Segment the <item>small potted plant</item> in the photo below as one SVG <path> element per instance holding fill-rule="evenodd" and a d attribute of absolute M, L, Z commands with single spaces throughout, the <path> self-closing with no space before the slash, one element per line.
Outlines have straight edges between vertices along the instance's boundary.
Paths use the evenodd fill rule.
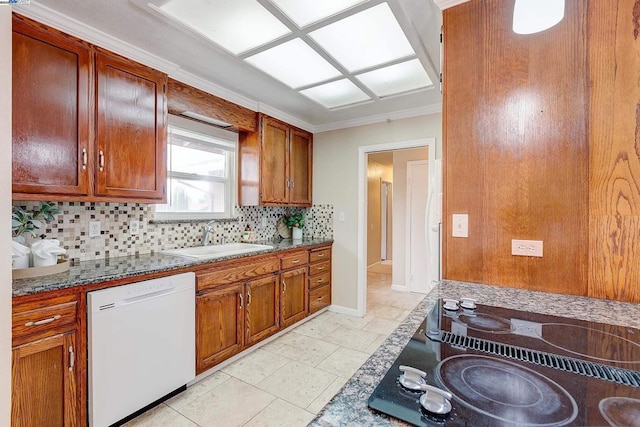
<path fill-rule="evenodd" d="M 40 235 L 43 239 L 45 234 L 39 234 L 41 228 L 47 223 L 55 220 L 55 216 L 61 212 L 53 202 L 41 202 L 38 207 L 30 211 L 26 210 L 19 206 L 14 206 L 12 210 L 12 233 L 14 242 L 13 245 L 13 268 L 24 268 L 29 267 L 29 255 L 31 251 L 25 244 L 26 242 L 25 235 L 29 235 L 34 238 Z M 59 242 L 55 240 L 50 240 L 43 243 L 47 246 L 46 251 L 50 256 L 46 257 L 52 259 L 54 264 L 58 253 L 65 253 L 64 249 L 59 247 Z M 49 259 L 47 263 L 53 263 Z M 39 252 L 42 252 L 42 247 Z"/>
<path fill-rule="evenodd" d="M 302 240 L 302 229 L 305 225 L 305 215 L 301 212 L 297 212 L 287 216 L 286 215 L 284 220 L 285 224 L 291 228 L 292 232 L 292 238 L 295 240 Z"/>

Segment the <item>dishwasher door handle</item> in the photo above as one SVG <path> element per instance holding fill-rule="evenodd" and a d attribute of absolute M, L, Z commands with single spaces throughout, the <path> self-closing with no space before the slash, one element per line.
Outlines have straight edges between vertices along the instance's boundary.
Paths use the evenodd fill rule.
<path fill-rule="evenodd" d="M 141 302 L 162 296 L 171 294 L 176 292 L 176 288 L 169 288 L 158 291 L 152 292 L 120 300 L 115 306 L 118 307 L 132 304 Z"/>

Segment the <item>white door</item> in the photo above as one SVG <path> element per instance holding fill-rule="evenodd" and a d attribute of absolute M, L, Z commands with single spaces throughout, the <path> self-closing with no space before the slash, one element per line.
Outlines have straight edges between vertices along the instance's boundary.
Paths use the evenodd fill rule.
<path fill-rule="evenodd" d="M 431 287 L 429 271 L 429 257 L 427 247 L 426 215 L 429 189 L 429 174 L 428 161 L 408 161 L 407 166 L 407 253 L 407 280 L 409 291 L 413 292 L 426 293 L 430 291 Z"/>

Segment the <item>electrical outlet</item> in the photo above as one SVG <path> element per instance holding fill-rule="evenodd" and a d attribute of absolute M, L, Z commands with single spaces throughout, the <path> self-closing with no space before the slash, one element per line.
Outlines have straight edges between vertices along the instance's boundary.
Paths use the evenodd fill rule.
<path fill-rule="evenodd" d="M 129 224 L 129 231 L 130 235 L 138 235 L 140 230 L 139 221 L 137 220 L 131 220 Z"/>
<path fill-rule="evenodd" d="M 452 214 L 452 237 L 468 238 L 468 214 Z"/>
<path fill-rule="evenodd" d="M 518 256 L 543 257 L 543 241 L 523 240 L 512 240 L 512 248 L 511 252 L 513 256 Z"/>
<path fill-rule="evenodd" d="M 340 222 L 344 222 L 345 220 L 345 213 L 343 212 L 339 212 L 338 219 Z"/>
<path fill-rule="evenodd" d="M 101 232 L 101 225 L 100 221 L 90 221 L 89 224 L 89 228 L 88 233 L 90 238 L 92 237 L 96 237 L 100 236 Z"/>

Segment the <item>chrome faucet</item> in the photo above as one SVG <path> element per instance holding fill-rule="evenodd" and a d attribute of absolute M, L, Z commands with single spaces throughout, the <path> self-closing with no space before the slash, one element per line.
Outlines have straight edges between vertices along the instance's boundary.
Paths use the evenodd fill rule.
<path fill-rule="evenodd" d="M 207 223 L 204 227 L 204 229 L 202 237 L 202 245 L 205 246 L 209 245 L 209 234 L 214 231 L 214 229 L 212 225 L 215 221 L 216 220 L 212 220 Z"/>

